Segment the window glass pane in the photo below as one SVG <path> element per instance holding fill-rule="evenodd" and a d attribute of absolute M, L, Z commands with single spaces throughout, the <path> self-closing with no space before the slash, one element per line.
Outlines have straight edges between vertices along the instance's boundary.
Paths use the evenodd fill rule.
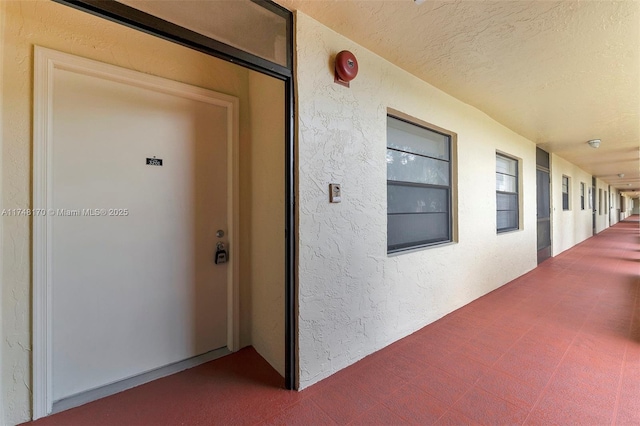
<path fill-rule="evenodd" d="M 249 0 L 219 1 L 166 1 L 134 0 L 118 0 L 122 3 L 190 30 L 283 66 L 287 67 L 287 19 Z"/>
<path fill-rule="evenodd" d="M 388 117 L 387 136 L 387 146 L 391 148 L 440 159 L 449 160 L 449 137 L 403 121 L 392 117 Z"/>
<path fill-rule="evenodd" d="M 447 186 L 449 183 L 449 162 L 424 157 L 410 153 L 401 152 L 387 149 L 387 179 L 393 181 L 409 182 Z"/>
<path fill-rule="evenodd" d="M 500 173 L 496 173 L 496 191 L 513 192 L 517 192 L 517 178 L 514 176 L 505 175 Z"/>
<path fill-rule="evenodd" d="M 518 161 L 513 159 L 496 153 L 496 207 L 497 231 L 509 230 L 518 228 L 519 213 L 518 200 Z"/>
<path fill-rule="evenodd" d="M 451 217 L 450 207 L 451 201 L 450 176 L 451 171 L 450 156 L 450 137 L 392 117 L 388 117 L 387 148 L 387 203 L 388 233 L 387 240 L 389 252 L 436 243 L 450 241 L 451 237 L 450 227 Z"/>
<path fill-rule="evenodd" d="M 421 213 L 417 214 L 408 214 L 388 215 L 388 229 L 387 238 L 388 248 L 391 250 L 409 247 L 416 245 L 449 240 L 449 232 L 448 213 Z"/>
<path fill-rule="evenodd" d="M 393 184 L 388 184 L 388 214 L 399 213 L 445 212 L 448 212 L 448 191 L 447 189 L 412 186 Z"/>
<path fill-rule="evenodd" d="M 500 230 L 509 229 L 513 229 L 517 228 L 518 224 L 517 220 L 517 211 L 497 211 L 497 229 Z"/>
<path fill-rule="evenodd" d="M 509 210 L 518 211 L 518 199 L 517 194 L 509 194 L 497 193 L 497 210 Z"/>
<path fill-rule="evenodd" d="M 500 173 L 507 174 L 514 176 L 517 175 L 517 161 L 497 154 L 496 159 L 496 172 Z"/>
<path fill-rule="evenodd" d="M 550 159 L 549 154 L 545 151 L 539 148 L 536 148 L 536 162 L 537 166 L 540 166 L 545 168 L 548 169 L 550 168 Z"/>

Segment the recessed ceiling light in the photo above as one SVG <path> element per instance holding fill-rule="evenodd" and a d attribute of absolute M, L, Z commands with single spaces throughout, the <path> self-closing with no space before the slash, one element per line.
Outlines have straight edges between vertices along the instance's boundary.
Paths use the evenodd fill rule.
<path fill-rule="evenodd" d="M 589 140 L 587 143 L 593 148 L 599 148 L 601 141 L 600 139 L 592 139 L 594 140 Z"/>
<path fill-rule="evenodd" d="M 624 176 L 624 173 L 619 173 L 618 176 L 620 178 L 624 178 L 625 174 Z"/>
<path fill-rule="evenodd" d="M 424 3 L 426 1 L 424 0 L 414 0 L 414 2 L 416 5 L 420 5 Z"/>

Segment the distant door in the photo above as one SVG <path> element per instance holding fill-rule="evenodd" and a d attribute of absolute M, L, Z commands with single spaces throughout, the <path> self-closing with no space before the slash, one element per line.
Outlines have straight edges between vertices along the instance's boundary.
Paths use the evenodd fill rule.
<path fill-rule="evenodd" d="M 57 401 L 227 346 L 227 264 L 214 264 L 218 229 L 227 233 L 227 144 L 231 121 L 224 103 L 207 98 L 215 93 L 184 85 L 179 86 L 186 91 L 164 89 L 161 78 L 148 85 L 129 82 L 131 74 L 125 80 L 63 69 L 54 69 L 51 81 L 51 134 L 48 144 L 48 255 L 50 259 L 51 347 L 51 401 Z"/>
<path fill-rule="evenodd" d="M 613 194 L 611 190 L 611 186 L 610 185 L 608 186 L 609 192 L 609 197 L 608 195 L 609 205 L 608 211 L 609 217 L 609 226 L 612 226 L 615 221 L 614 219 L 615 213 L 615 199 Z"/>
<path fill-rule="evenodd" d="M 597 197 L 596 192 L 596 178 L 592 176 L 592 235 L 596 235 L 597 231 L 596 232 L 597 226 L 596 228 L 597 212 L 597 206 L 596 201 Z"/>
<path fill-rule="evenodd" d="M 536 159 L 537 157 L 537 171 L 536 175 L 537 179 L 537 260 L 539 264 L 551 256 L 551 235 L 550 212 L 550 169 L 549 154 L 540 148 L 537 148 Z"/>

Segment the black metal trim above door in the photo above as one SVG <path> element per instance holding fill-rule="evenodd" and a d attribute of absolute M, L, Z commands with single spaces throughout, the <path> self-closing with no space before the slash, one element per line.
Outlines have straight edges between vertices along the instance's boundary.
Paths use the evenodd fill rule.
<path fill-rule="evenodd" d="M 292 46 L 287 45 L 287 67 L 272 62 L 172 23 L 113 0 L 52 0 L 58 3 L 64 4 L 89 13 L 124 25 L 204 53 L 280 79 L 290 78 L 292 74 Z M 287 16 L 287 33 L 291 32 L 292 25 L 292 16 Z M 275 10 L 286 10 L 275 4 L 267 8 L 275 14 Z M 253 1 L 265 8 L 267 0 Z M 288 44 L 292 44 L 290 40 Z"/>
<path fill-rule="evenodd" d="M 286 46 L 287 66 L 285 67 L 164 20 L 113 0 L 52 0 L 54 1 L 97 16 L 161 38 L 284 81 L 285 85 L 285 189 L 286 193 L 285 208 L 285 308 L 285 388 L 296 389 L 296 356 L 295 275 L 296 246 L 295 239 L 296 232 L 295 223 L 295 160 L 294 141 L 295 123 L 294 119 L 295 103 L 293 77 L 293 13 L 269 0 L 250 0 L 253 2 L 286 19 L 287 42 Z"/>

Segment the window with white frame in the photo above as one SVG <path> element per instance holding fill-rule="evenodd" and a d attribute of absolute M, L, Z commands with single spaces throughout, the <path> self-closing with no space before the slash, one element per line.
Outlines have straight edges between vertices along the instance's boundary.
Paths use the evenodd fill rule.
<path fill-rule="evenodd" d="M 580 185 L 580 200 L 581 210 L 585 210 L 585 190 L 586 184 L 583 182 L 581 182 Z"/>
<path fill-rule="evenodd" d="M 563 210 L 569 210 L 570 208 L 569 200 L 569 196 L 570 178 L 567 176 L 562 175 L 562 206 Z"/>
<path fill-rule="evenodd" d="M 519 161 L 506 155 L 497 153 L 496 156 L 496 187 L 497 233 L 518 229 L 519 225 L 518 162 Z"/>
<path fill-rule="evenodd" d="M 452 136 L 391 116 L 387 116 L 387 251 L 391 253 L 448 242 L 452 241 L 452 194 L 451 181 L 452 177 L 451 152 Z"/>

